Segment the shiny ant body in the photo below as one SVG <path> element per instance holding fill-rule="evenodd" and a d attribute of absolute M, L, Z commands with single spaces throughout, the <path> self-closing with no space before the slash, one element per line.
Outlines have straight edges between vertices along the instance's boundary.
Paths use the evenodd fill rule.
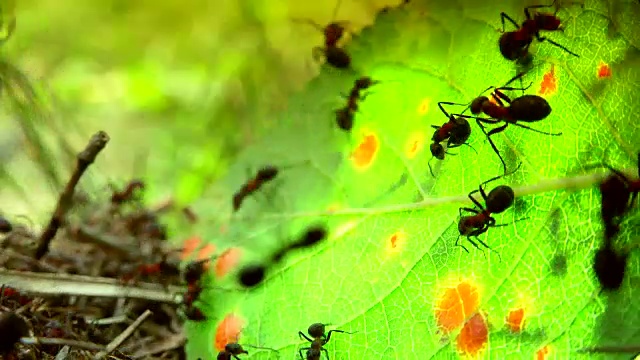
<path fill-rule="evenodd" d="M 486 243 L 479 239 L 479 236 L 487 232 L 489 228 L 505 226 L 509 224 L 500 224 L 496 225 L 496 221 L 492 215 L 501 213 L 510 208 L 513 204 L 515 200 L 515 195 L 513 189 L 506 185 L 501 185 L 494 188 L 487 194 L 483 186 L 491 182 L 513 173 L 522 165 L 520 163 L 517 168 L 511 173 L 494 177 L 480 184 L 478 190 L 471 191 L 468 196 L 476 208 L 471 208 L 463 207 L 459 209 L 459 216 L 458 228 L 460 235 L 456 241 L 455 246 L 461 246 L 465 251 L 469 252 L 463 245 L 459 244 L 459 237 L 464 235 L 467 239 L 475 248 L 480 249 L 478 242 L 487 249 L 491 249 Z M 472 196 L 479 192 L 485 204 L 484 206 Z M 463 216 L 463 211 L 471 213 L 474 215 Z M 476 241 L 472 240 L 471 237 L 475 237 Z M 524 220 L 524 218 L 515 221 Z"/>
<path fill-rule="evenodd" d="M 350 131 L 353 127 L 355 114 L 358 109 L 358 102 L 364 100 L 368 94 L 362 94 L 362 91 L 380 82 L 366 76 L 364 76 L 355 80 L 354 84 L 348 96 L 343 95 L 347 100 L 346 106 L 335 111 L 336 117 L 336 122 L 339 128 L 345 131 Z"/>
<path fill-rule="evenodd" d="M 339 333 L 354 334 L 354 333 L 341 330 L 331 330 L 325 335 L 325 328 L 326 324 L 319 323 L 315 323 L 310 325 L 307 332 L 311 338 L 307 336 L 301 331 L 298 332 L 300 338 L 303 338 L 311 343 L 309 347 L 299 349 L 300 360 L 319 360 L 323 351 L 328 359 L 330 358 L 327 350 L 323 347 L 329 342 L 332 333 Z M 303 356 L 303 350 L 306 350 L 306 356 Z"/>
<path fill-rule="evenodd" d="M 433 125 L 432 126 L 435 130 L 432 137 L 432 143 L 430 146 L 430 150 L 433 158 L 440 160 L 444 160 L 445 154 L 451 154 L 446 151 L 441 143 L 446 140 L 447 142 L 447 149 L 458 147 L 464 145 L 469 138 L 471 133 L 471 128 L 467 119 L 462 117 L 458 117 L 451 115 L 444 109 L 443 105 L 451 104 L 447 102 L 439 102 L 438 105 L 440 109 L 449 120 L 441 126 Z M 428 165 L 432 176 L 435 177 L 429 160 Z"/>
<path fill-rule="evenodd" d="M 237 343 L 229 343 L 225 345 L 224 350 L 220 351 L 217 356 L 216 360 L 231 360 L 232 358 L 236 360 L 240 360 L 239 355 L 246 354 L 250 354 L 243 347 L 243 346 Z M 243 345 L 246 347 L 257 349 L 262 349 L 272 351 L 278 353 L 278 351 L 274 349 L 266 347 L 261 347 L 249 345 Z"/>
<path fill-rule="evenodd" d="M 542 134 L 553 136 L 559 136 L 563 133 L 550 133 L 534 129 L 526 125 L 520 124 L 523 122 L 530 123 L 540 121 L 544 119 L 550 114 L 552 110 L 548 102 L 542 97 L 535 95 L 528 94 L 512 99 L 502 92 L 506 90 L 520 90 L 524 92 L 533 84 L 531 83 L 525 88 L 515 88 L 506 86 L 520 78 L 526 73 L 520 72 L 501 87 L 489 87 L 485 91 L 493 89 L 491 96 L 496 103 L 492 102 L 487 96 L 479 96 L 472 101 L 470 108 L 472 114 L 477 115 L 484 113 L 488 118 L 459 114 L 454 114 L 453 116 L 475 119 L 478 125 L 486 135 L 491 146 L 502 162 L 504 175 L 507 173 L 506 165 L 496 146 L 491 138 L 491 136 L 504 131 L 510 125 L 516 126 Z M 487 133 L 483 124 L 498 124 L 502 122 L 503 125 L 492 129 Z M 454 105 L 462 105 L 453 103 L 444 103 Z M 509 105 L 507 106 L 502 102 L 504 101 Z"/>
<path fill-rule="evenodd" d="M 545 41 L 561 49 L 574 56 L 579 57 L 579 56 L 558 43 L 540 35 L 540 31 L 564 31 L 561 27 L 561 20 L 556 16 L 557 10 L 554 14 L 546 13 L 542 13 L 534 11 L 532 16 L 530 10 L 534 9 L 549 8 L 555 6 L 556 0 L 550 5 L 534 5 L 523 8 L 526 19 L 520 26 L 513 18 L 501 11 L 502 33 L 499 40 L 499 45 L 500 51 L 503 57 L 508 60 L 523 60 L 529 55 L 528 50 L 534 38 L 539 42 Z M 518 30 L 505 32 L 505 20 L 509 21 Z"/>
<path fill-rule="evenodd" d="M 627 250 L 618 250 L 614 249 L 612 239 L 605 239 L 604 245 L 596 251 L 594 258 L 593 269 L 597 279 L 600 284 L 602 289 L 606 291 L 613 291 L 618 290 L 621 286 L 625 276 L 629 253 Z"/>

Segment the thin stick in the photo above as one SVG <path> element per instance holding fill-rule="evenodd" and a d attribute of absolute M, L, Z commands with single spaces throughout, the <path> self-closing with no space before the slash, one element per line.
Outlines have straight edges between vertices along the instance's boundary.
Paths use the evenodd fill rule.
<path fill-rule="evenodd" d="M 107 345 L 105 349 L 94 356 L 94 360 L 99 360 L 103 358 L 120 346 L 123 342 L 129 338 L 133 333 L 148 317 L 152 315 L 151 311 L 147 309 L 144 313 L 140 315 L 137 319 L 110 343 Z"/>
<path fill-rule="evenodd" d="M 313 217 L 328 216 L 372 215 L 417 211 L 440 205 L 451 204 L 459 204 L 469 202 L 468 195 L 460 195 L 458 196 L 453 196 L 434 198 L 429 198 L 419 202 L 368 208 L 348 208 L 331 211 L 312 211 L 289 213 L 264 213 L 260 215 L 260 219 L 287 219 Z M 586 175 L 582 175 L 556 179 L 546 179 L 536 184 L 516 187 L 512 187 L 516 197 L 532 195 L 546 192 L 562 190 L 575 191 L 589 188 L 603 181 L 605 177 L 609 175 L 607 172 L 600 172 Z M 236 214 L 234 216 L 235 220 L 251 220 L 251 218 Z M 637 173 L 637 168 L 622 171 L 630 174 Z"/>
<path fill-rule="evenodd" d="M 49 251 L 50 243 L 63 223 L 67 212 L 71 206 L 74 192 L 77 185 L 81 177 L 88 168 L 95 160 L 99 152 L 105 147 L 109 140 L 108 134 L 102 130 L 93 135 L 85 149 L 77 155 L 77 159 L 76 166 L 69 180 L 60 196 L 52 217 L 38 240 L 38 247 L 35 253 L 34 257 L 39 260 Z"/>
<path fill-rule="evenodd" d="M 600 346 L 581 349 L 577 351 L 580 353 L 640 353 L 640 345 L 632 345 L 630 346 Z"/>
<path fill-rule="evenodd" d="M 178 304 L 182 302 L 181 296 L 186 290 L 183 286 L 169 286 L 168 291 L 157 284 L 143 283 L 138 283 L 134 286 L 125 286 L 117 279 L 57 273 L 39 273 L 0 269 L 0 283 L 28 293 L 47 295 L 68 295 L 119 298 L 126 298 L 141 299 L 165 303 Z"/>
<path fill-rule="evenodd" d="M 20 338 L 20 343 L 27 345 L 66 345 L 80 349 L 97 351 L 101 351 L 105 348 L 104 346 L 89 342 L 58 338 L 27 337 Z"/>

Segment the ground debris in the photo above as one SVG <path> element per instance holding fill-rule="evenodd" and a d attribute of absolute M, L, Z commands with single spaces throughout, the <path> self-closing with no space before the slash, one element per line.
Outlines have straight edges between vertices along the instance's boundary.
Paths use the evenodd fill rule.
<path fill-rule="evenodd" d="M 65 188 L 50 223 L 40 235 L 32 224 L 2 222 L 3 230 L 0 234 L 0 344 L 0 359 L 148 359 L 152 358 L 173 359 L 185 359 L 184 345 L 186 340 L 182 327 L 184 319 L 180 312 L 182 282 L 179 251 L 167 242 L 167 230 L 160 220 L 166 208 L 145 207 L 140 198 L 144 183 L 137 178 L 125 189 L 93 199 L 85 199 L 76 207 L 72 196 L 80 178 L 75 171 L 71 180 L 72 188 Z M 78 155 L 78 167 L 83 167 L 82 172 L 96 159 L 97 152 L 88 157 L 85 150 Z M 89 144 L 101 136 L 105 146 L 109 136 L 99 131 Z M 92 291 L 77 291 L 92 286 Z M 52 234 L 51 223 L 55 223 L 55 230 Z M 47 240 L 47 246 L 42 245 L 42 238 Z M 148 296 L 144 294 L 154 294 L 162 296 Z"/>

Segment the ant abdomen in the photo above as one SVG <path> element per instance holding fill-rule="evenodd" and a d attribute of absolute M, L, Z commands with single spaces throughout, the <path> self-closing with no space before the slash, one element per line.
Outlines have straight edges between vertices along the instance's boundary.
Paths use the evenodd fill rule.
<path fill-rule="evenodd" d="M 341 48 L 335 46 L 333 47 L 329 47 L 325 49 L 325 54 L 327 62 L 331 65 L 339 69 L 345 69 L 349 67 L 351 62 L 351 58 L 346 52 L 346 51 Z"/>
<path fill-rule="evenodd" d="M 499 39 L 499 48 L 501 53 L 504 58 L 511 61 L 519 59 L 525 56 L 528 51 L 526 45 L 529 40 L 523 39 L 517 39 L 520 33 L 516 32 L 504 32 Z"/>
<path fill-rule="evenodd" d="M 528 94 L 512 100 L 511 105 L 511 113 L 512 117 L 517 119 L 520 121 L 538 121 L 547 117 L 551 113 L 552 109 L 547 100 L 539 96 Z"/>
<path fill-rule="evenodd" d="M 487 194 L 486 207 L 487 211 L 494 214 L 498 214 L 503 212 L 514 204 L 515 196 L 513 189 L 506 185 L 500 185 L 490 191 L 488 195 Z"/>

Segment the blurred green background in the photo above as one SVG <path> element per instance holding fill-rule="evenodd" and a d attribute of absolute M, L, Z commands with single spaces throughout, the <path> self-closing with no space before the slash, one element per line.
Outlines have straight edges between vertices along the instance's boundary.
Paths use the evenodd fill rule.
<path fill-rule="evenodd" d="M 24 99 L 4 100 L 4 112 L 0 120 L 0 151 L 3 185 L 0 189 L 3 213 L 11 215 L 25 214 L 38 223 L 53 206 L 57 193 L 73 166 L 73 154 L 82 148 L 93 131 L 106 130 L 112 140 L 82 184 L 89 191 L 106 191 L 107 181 L 122 182 L 133 176 L 144 176 L 151 186 L 148 196 L 152 200 L 175 195 L 180 202 L 187 203 L 199 197 L 206 185 L 223 174 L 227 166 L 239 152 L 275 123 L 274 113 L 286 107 L 288 96 L 304 87 L 320 70 L 311 57 L 311 47 L 322 44 L 322 34 L 309 24 L 294 20 L 311 20 L 319 24 L 348 19 L 354 32 L 372 23 L 377 10 L 396 1 L 385 0 L 301 3 L 294 1 L 251 0 L 228 2 L 162 0 L 133 2 L 118 0 L 96 2 L 20 1 L 2 1 L 4 32 L 11 17 L 17 19 L 16 30 L 2 48 L 2 59 L 22 71 L 39 94 L 36 104 Z M 5 87 L 19 87 L 15 77 L 4 70 L 3 83 Z M 339 5 L 336 19 L 332 19 L 335 6 Z"/>

